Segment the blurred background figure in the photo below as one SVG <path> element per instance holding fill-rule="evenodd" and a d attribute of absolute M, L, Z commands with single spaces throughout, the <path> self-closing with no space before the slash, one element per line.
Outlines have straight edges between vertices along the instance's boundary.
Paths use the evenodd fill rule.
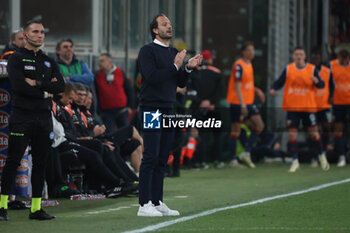
<path fill-rule="evenodd" d="M 121 68 L 113 64 L 113 61 L 111 55 L 107 53 L 102 53 L 99 58 L 99 69 L 96 73 L 95 84 L 100 112 L 104 124 L 105 124 L 107 133 L 112 133 L 116 127 L 120 128 L 129 125 L 129 115 L 134 102 L 134 91 L 128 78 L 124 72 Z"/>
<path fill-rule="evenodd" d="M 19 29 L 11 33 L 11 43 L 10 43 L 3 49 L 2 54 L 0 58 L 0 60 L 8 60 L 8 57 L 17 50 L 25 46 L 25 42 L 23 33 L 23 29 Z"/>
<path fill-rule="evenodd" d="M 74 83 L 77 82 L 82 83 L 86 85 L 92 85 L 94 78 L 93 74 L 85 62 L 77 59 L 74 53 L 74 45 L 73 41 L 69 38 L 61 40 L 57 43 L 56 48 L 56 52 L 57 58 L 56 60 L 59 66 L 61 72 L 66 82 L 70 82 Z"/>
<path fill-rule="evenodd" d="M 200 53 L 203 57 L 203 61 L 201 65 L 197 66 L 195 70 L 191 73 L 187 95 L 191 102 L 190 108 L 193 117 L 198 119 L 205 120 L 209 118 L 214 118 L 218 120 L 221 118 L 220 114 L 219 103 L 222 98 L 223 82 L 223 77 L 220 70 L 213 66 L 213 54 L 208 50 L 204 50 Z M 197 149 L 194 156 L 196 167 L 208 168 L 207 162 L 216 161 L 216 165 L 222 161 L 222 133 L 220 130 L 212 129 L 199 129 L 199 140 Z"/>

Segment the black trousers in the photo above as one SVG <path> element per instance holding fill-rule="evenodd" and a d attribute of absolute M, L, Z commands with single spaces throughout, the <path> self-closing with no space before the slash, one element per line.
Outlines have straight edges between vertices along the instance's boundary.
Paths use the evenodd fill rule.
<path fill-rule="evenodd" d="M 111 151 L 107 146 L 103 145 L 103 143 L 95 139 L 93 140 L 77 140 L 77 142 L 85 147 L 86 147 L 99 153 L 103 161 L 110 170 L 117 176 L 121 178 L 126 182 L 130 182 L 137 181 L 138 179 L 136 175 L 131 171 L 125 162 L 120 155 L 120 153 L 118 145 L 116 145 L 116 147 L 115 151 Z"/>
<path fill-rule="evenodd" d="M 101 116 L 104 124 L 105 124 L 107 133 L 111 133 L 115 130 L 114 129 L 116 125 L 119 129 L 120 128 L 129 124 L 128 122 L 129 114 L 126 108 L 124 106 L 123 108 L 119 108 L 104 110 L 101 111 Z"/>
<path fill-rule="evenodd" d="M 173 163 L 172 169 L 173 175 L 175 174 L 179 174 L 180 170 L 180 164 L 182 147 L 185 146 L 188 140 L 188 133 L 183 131 L 182 129 L 175 129 L 175 134 L 171 150 L 174 158 Z"/>
<path fill-rule="evenodd" d="M 46 171 L 46 179 L 48 186 L 49 191 L 49 195 L 51 196 L 51 192 L 54 188 L 55 186 L 60 185 L 64 185 L 65 183 L 64 184 L 65 179 L 62 172 L 62 166 L 61 164 L 59 151 L 56 149 L 51 147 L 47 162 Z"/>
<path fill-rule="evenodd" d="M 5 166 L 3 171 L 1 187 L 2 194 L 9 195 L 16 175 L 16 170 L 19 165 L 26 148 L 30 143 L 31 147 L 31 152 L 33 164 L 31 180 L 32 188 L 32 197 L 37 198 L 42 197 L 42 191 L 45 178 L 45 171 L 47 158 L 52 141 L 49 137 L 53 138 L 51 113 L 49 111 L 45 112 L 41 112 L 37 114 L 25 112 L 25 111 L 13 109 L 10 119 L 9 125 L 10 133 L 8 145 L 8 155 Z"/>
<path fill-rule="evenodd" d="M 86 165 L 86 169 L 97 178 L 98 181 L 102 184 L 110 186 L 116 186 L 120 184 L 120 178 L 111 171 L 104 163 L 102 157 L 99 153 L 94 150 L 88 148 L 77 143 L 65 141 L 66 142 L 61 143 L 57 148 L 60 154 L 61 162 L 64 173 L 68 171 L 71 166 L 77 165 L 77 163 Z"/>
<path fill-rule="evenodd" d="M 120 154 L 124 156 L 129 155 L 139 146 L 142 144 L 139 141 L 135 139 L 131 139 L 133 134 L 133 127 L 134 126 L 130 125 L 128 126 L 122 127 L 111 133 L 104 136 L 106 139 L 120 146 Z"/>
<path fill-rule="evenodd" d="M 132 137 L 133 131 L 133 126 L 131 125 L 127 126 L 126 126 L 119 128 L 116 130 L 110 133 L 105 135 L 105 138 L 114 143 L 120 145 L 124 144 L 128 139 Z"/>
<path fill-rule="evenodd" d="M 147 203 L 151 200 L 153 204 L 158 205 L 159 201 L 163 201 L 163 189 L 164 175 L 165 169 L 168 159 L 173 142 L 174 136 L 174 129 L 169 129 L 147 130 L 143 130 L 144 146 L 144 152 L 140 169 L 139 184 L 139 204 L 143 205 Z M 140 108 L 140 118 L 143 123 L 142 117 L 144 111 L 157 111 L 157 109 L 147 108 Z M 160 109 L 161 114 L 172 114 L 174 110 L 170 109 Z"/>
<path fill-rule="evenodd" d="M 198 145 L 194 155 L 193 162 L 197 163 L 210 162 L 217 160 L 220 161 L 224 161 L 222 150 L 223 146 L 223 141 L 224 143 L 223 136 L 221 129 L 202 129 L 197 130 L 199 131 L 199 136 Z M 212 111 L 208 111 L 206 112 L 198 111 L 194 113 L 194 118 L 200 119 L 204 121 L 210 118 L 214 118 L 218 120 L 222 119 L 221 114 L 219 110 Z"/>

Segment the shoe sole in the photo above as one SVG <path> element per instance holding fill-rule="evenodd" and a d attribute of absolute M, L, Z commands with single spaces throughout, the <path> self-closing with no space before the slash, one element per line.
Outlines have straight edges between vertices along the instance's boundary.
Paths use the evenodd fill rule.
<path fill-rule="evenodd" d="M 164 215 L 149 215 L 137 214 L 137 216 L 142 217 L 161 217 Z"/>
<path fill-rule="evenodd" d="M 322 170 L 327 171 L 330 169 L 330 166 L 328 162 L 326 160 L 325 163 L 321 163 L 320 161 L 320 163 Z"/>
<path fill-rule="evenodd" d="M 251 168 L 255 168 L 255 166 L 253 162 L 247 157 L 244 155 L 243 156 L 241 160 L 247 165 L 247 166 Z"/>
<path fill-rule="evenodd" d="M 163 216 L 180 216 L 180 214 L 163 214 Z"/>
<path fill-rule="evenodd" d="M 292 170 L 290 169 L 287 171 L 290 173 L 294 173 L 301 168 L 300 167 L 299 165 L 297 168 Z"/>

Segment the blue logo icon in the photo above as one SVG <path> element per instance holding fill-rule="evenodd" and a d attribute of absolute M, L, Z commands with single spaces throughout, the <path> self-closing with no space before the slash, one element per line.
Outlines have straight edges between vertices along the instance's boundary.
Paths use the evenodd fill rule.
<path fill-rule="evenodd" d="M 44 62 L 45 66 L 47 66 L 49 69 L 51 67 L 51 63 L 47 61 Z"/>
<path fill-rule="evenodd" d="M 161 127 L 161 114 L 158 109 L 156 112 L 152 111 L 148 112 L 145 111 L 143 114 L 143 128 L 146 129 L 160 129 Z"/>
<path fill-rule="evenodd" d="M 50 140 L 53 140 L 54 138 L 54 132 L 50 132 L 49 136 Z"/>

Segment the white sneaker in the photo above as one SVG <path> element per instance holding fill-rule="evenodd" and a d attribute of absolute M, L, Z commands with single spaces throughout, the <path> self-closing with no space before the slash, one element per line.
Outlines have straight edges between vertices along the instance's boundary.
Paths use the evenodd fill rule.
<path fill-rule="evenodd" d="M 159 217 L 164 215 L 156 209 L 154 205 L 153 205 L 151 201 L 147 202 L 149 203 L 143 205 L 143 206 L 140 205 L 137 215 L 137 216 L 152 217 Z"/>
<path fill-rule="evenodd" d="M 176 210 L 172 210 L 166 205 L 160 201 L 159 200 L 160 205 L 155 206 L 155 209 L 159 212 L 164 216 L 178 216 L 181 214 Z"/>
<path fill-rule="evenodd" d="M 341 155 L 339 158 L 337 165 L 337 167 L 344 167 L 346 164 L 346 160 L 345 155 Z"/>
<path fill-rule="evenodd" d="M 249 152 L 244 152 L 239 156 L 240 160 L 241 160 L 249 166 L 247 167 L 254 168 L 255 168 L 255 164 L 251 161 L 251 157 Z"/>
<path fill-rule="evenodd" d="M 234 168 L 243 168 L 243 166 L 239 163 L 237 159 L 232 159 L 229 163 L 229 167 Z"/>
<path fill-rule="evenodd" d="M 321 167 L 324 171 L 328 171 L 330 168 L 330 166 L 327 160 L 325 152 L 323 152 L 323 153 L 319 155 L 319 160 Z"/>
<path fill-rule="evenodd" d="M 318 167 L 318 163 L 317 159 L 313 158 L 312 158 L 310 166 L 313 168 L 317 168 Z"/>
<path fill-rule="evenodd" d="M 297 171 L 300 167 L 300 165 L 298 159 L 294 159 L 292 163 L 288 172 L 293 173 Z"/>

